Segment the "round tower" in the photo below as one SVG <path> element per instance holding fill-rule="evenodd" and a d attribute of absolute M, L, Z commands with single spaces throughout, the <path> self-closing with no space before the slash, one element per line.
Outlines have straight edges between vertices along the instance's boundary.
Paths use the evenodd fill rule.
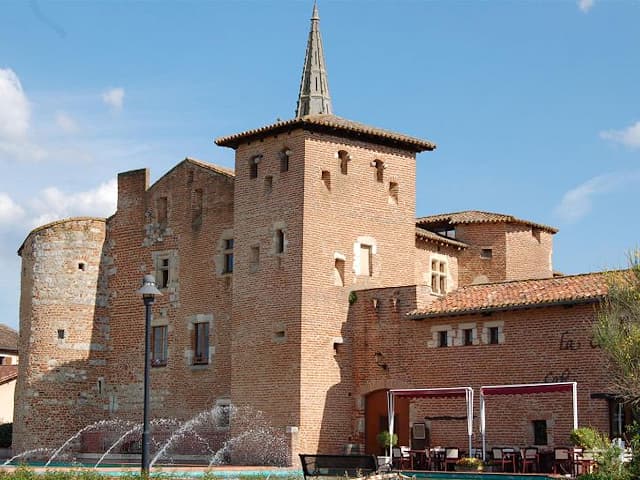
<path fill-rule="evenodd" d="M 37 448 L 55 448 L 84 426 L 104 416 L 103 372 L 108 334 L 108 319 L 106 311 L 107 294 L 105 264 L 108 269 L 108 256 L 104 255 L 105 241 L 105 220 L 96 218 L 71 218 L 47 224 L 31 231 L 17 253 L 22 257 L 19 352 L 20 358 L 15 400 L 13 444 L 15 453 Z"/>

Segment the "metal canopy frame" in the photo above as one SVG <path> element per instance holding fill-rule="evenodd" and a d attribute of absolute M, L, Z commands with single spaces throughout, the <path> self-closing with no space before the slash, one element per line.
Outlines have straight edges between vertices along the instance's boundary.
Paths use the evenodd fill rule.
<path fill-rule="evenodd" d="M 470 452 L 472 447 L 473 423 L 473 403 L 474 393 L 472 387 L 451 387 L 449 388 L 432 388 L 410 389 L 392 389 L 387 392 L 389 433 L 392 437 L 394 430 L 394 397 L 415 398 L 441 398 L 464 397 L 466 402 L 467 424 L 469 447 Z M 392 444 L 389 447 L 389 456 L 392 457 Z"/>
<path fill-rule="evenodd" d="M 572 391 L 573 427 L 574 429 L 578 428 L 577 393 L 577 382 L 557 382 L 555 383 L 542 383 L 522 384 L 506 385 L 484 386 L 480 387 L 480 428 L 482 439 L 482 448 L 483 460 L 486 460 L 486 427 L 485 404 L 485 396 L 489 395 L 514 395 L 533 394 L 550 393 Z"/>

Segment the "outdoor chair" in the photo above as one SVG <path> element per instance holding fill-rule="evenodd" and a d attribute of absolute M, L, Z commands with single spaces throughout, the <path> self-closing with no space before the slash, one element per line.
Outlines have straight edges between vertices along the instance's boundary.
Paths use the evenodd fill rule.
<path fill-rule="evenodd" d="M 563 447 L 556 447 L 554 450 L 553 473 L 556 474 L 560 473 L 563 474 L 572 474 L 573 466 L 573 460 L 569 448 Z"/>
<path fill-rule="evenodd" d="M 522 452 L 522 473 L 527 473 L 527 467 L 531 466 L 532 473 L 535 466 L 535 471 L 540 472 L 539 461 L 538 447 L 525 447 Z"/>
<path fill-rule="evenodd" d="M 409 468 L 411 463 L 410 455 L 407 447 L 392 447 L 392 464 L 395 469 L 403 470 Z M 402 450 L 405 448 L 408 450 Z"/>
<path fill-rule="evenodd" d="M 456 464 L 460 457 L 459 454 L 459 448 L 455 447 L 446 447 L 445 450 L 445 470 L 449 470 L 449 466 L 452 465 L 454 466 L 452 469 L 455 469 L 455 464 Z"/>
<path fill-rule="evenodd" d="M 504 472 L 506 465 L 509 465 L 514 473 L 517 470 L 516 463 L 516 456 L 514 451 L 506 452 L 504 448 L 493 447 L 492 450 L 492 454 L 494 465 L 499 466 L 501 471 Z"/>

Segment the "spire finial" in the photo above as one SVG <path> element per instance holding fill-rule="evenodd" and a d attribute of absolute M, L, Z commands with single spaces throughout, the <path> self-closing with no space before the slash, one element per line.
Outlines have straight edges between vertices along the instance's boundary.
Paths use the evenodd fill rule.
<path fill-rule="evenodd" d="M 296 118 L 311 114 L 332 114 L 332 109 L 330 96 L 322 42 L 319 26 L 319 14 L 316 0 L 314 0 L 310 31 L 307 46 L 296 112 Z"/>

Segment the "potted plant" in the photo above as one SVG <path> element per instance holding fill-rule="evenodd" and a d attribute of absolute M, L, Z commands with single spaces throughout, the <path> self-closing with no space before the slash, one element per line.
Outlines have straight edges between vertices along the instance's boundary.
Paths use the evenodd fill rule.
<path fill-rule="evenodd" d="M 379 465 L 386 465 L 391 464 L 391 457 L 389 456 L 389 452 L 390 448 L 396 445 L 398 439 L 397 434 L 390 435 L 390 432 L 385 430 L 379 433 L 376 438 L 378 443 L 381 447 L 382 451 L 382 456 L 378 456 L 378 461 Z"/>
<path fill-rule="evenodd" d="M 477 458 L 469 457 L 463 457 L 456 462 L 455 471 L 483 471 L 484 467 L 484 463 L 481 459 Z"/>

